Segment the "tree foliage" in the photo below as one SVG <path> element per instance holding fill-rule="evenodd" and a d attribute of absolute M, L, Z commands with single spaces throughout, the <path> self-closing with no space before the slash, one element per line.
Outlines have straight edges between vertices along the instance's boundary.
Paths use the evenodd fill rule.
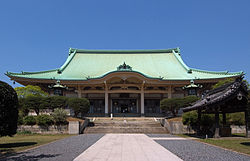
<path fill-rule="evenodd" d="M 40 115 L 36 117 L 36 121 L 37 125 L 42 126 L 47 126 L 52 125 L 54 121 L 53 120 L 52 116 L 44 114 Z"/>
<path fill-rule="evenodd" d="M 74 114 L 76 118 L 81 112 L 82 115 L 88 112 L 89 110 L 90 105 L 89 101 L 85 98 L 70 98 L 69 97 L 68 102 L 69 107 L 73 109 L 74 110 Z"/>
<path fill-rule="evenodd" d="M 11 136 L 15 134 L 16 133 L 18 116 L 18 100 L 17 95 L 14 89 L 8 84 L 4 82 L 0 81 L 0 136 Z"/>
<path fill-rule="evenodd" d="M 16 91 L 19 98 L 25 98 L 31 95 L 34 96 L 48 96 L 48 93 L 44 92 L 39 86 L 37 86 L 28 85 L 24 87 L 16 87 L 15 90 Z"/>
<path fill-rule="evenodd" d="M 24 103 L 25 101 L 25 108 L 29 109 L 34 110 L 37 115 L 39 115 L 41 109 L 45 109 L 43 108 L 45 107 L 43 103 L 44 97 L 37 95 L 39 96 L 30 95 L 28 97 L 27 95 L 27 99 L 26 97 Z"/>
<path fill-rule="evenodd" d="M 50 100 L 49 99 L 50 103 L 50 106 L 52 110 L 58 108 L 66 108 L 67 106 L 67 97 L 61 96 L 53 96 L 49 98 Z"/>
<path fill-rule="evenodd" d="M 204 135 L 208 134 L 209 136 L 213 136 L 214 131 L 211 129 L 213 126 L 215 121 L 214 120 L 214 115 L 210 114 L 203 114 L 201 115 L 201 119 L 200 126 L 201 134 Z M 182 115 L 182 121 L 184 125 L 187 125 L 191 127 L 195 130 L 197 130 L 198 116 L 197 111 L 189 111 L 191 112 L 187 112 Z"/>
<path fill-rule="evenodd" d="M 212 89 L 214 89 L 224 85 L 230 83 L 234 82 L 234 79 L 232 78 L 228 78 L 226 79 L 220 80 L 219 82 L 212 86 Z"/>
<path fill-rule="evenodd" d="M 26 125 L 35 125 L 36 123 L 36 117 L 34 116 L 25 116 L 23 119 L 23 123 Z"/>
<path fill-rule="evenodd" d="M 176 116 L 177 112 L 179 109 L 190 105 L 190 103 L 194 102 L 198 100 L 198 97 L 194 96 L 186 96 L 188 97 L 178 98 L 170 98 L 164 99 L 160 102 L 160 106 L 162 110 L 169 111 L 174 115 L 172 116 Z"/>

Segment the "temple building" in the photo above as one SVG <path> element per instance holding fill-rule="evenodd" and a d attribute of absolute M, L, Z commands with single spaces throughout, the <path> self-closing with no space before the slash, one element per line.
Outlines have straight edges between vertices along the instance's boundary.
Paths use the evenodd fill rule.
<path fill-rule="evenodd" d="M 236 72 L 232 73 L 227 71 L 221 72 L 206 71 L 188 67 L 183 61 L 181 57 L 180 48 L 161 50 L 83 50 L 70 48 L 67 60 L 60 68 L 46 71 L 32 72 L 26 72 L 16 73 L 8 72 L 5 74 L 13 80 L 23 85 L 37 85 L 52 95 L 61 95 L 69 97 L 84 97 L 90 100 L 91 107 L 88 115 L 108 116 L 111 112 L 115 116 L 123 115 L 152 116 L 161 115 L 160 100 L 167 98 L 183 97 L 189 95 L 196 95 L 201 96 L 202 93 L 220 80 L 227 78 L 237 78 L 243 75 L 243 72 Z"/>

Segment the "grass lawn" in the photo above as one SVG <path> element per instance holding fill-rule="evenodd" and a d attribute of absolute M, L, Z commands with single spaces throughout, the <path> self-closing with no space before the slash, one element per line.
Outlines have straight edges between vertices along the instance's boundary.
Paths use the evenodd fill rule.
<path fill-rule="evenodd" d="M 57 140 L 62 139 L 73 135 L 63 134 L 58 134 L 54 135 L 46 134 L 48 135 L 36 134 L 17 134 L 12 137 L 0 137 L 0 155 L 22 151 L 26 149 L 32 148 L 44 144 Z"/>
<path fill-rule="evenodd" d="M 198 137 L 197 141 L 198 141 L 214 145 L 227 149 L 232 149 L 230 150 L 236 151 L 242 153 L 249 154 L 250 156 L 250 138 L 246 138 L 245 139 L 244 134 L 236 134 L 232 136 L 234 137 L 227 137 L 217 138 L 199 139 Z M 190 137 L 187 135 L 177 135 L 179 136 L 186 137 Z"/>

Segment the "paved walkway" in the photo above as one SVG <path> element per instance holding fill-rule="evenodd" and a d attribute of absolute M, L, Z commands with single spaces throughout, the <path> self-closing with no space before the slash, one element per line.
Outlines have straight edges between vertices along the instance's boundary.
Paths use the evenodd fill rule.
<path fill-rule="evenodd" d="M 109 161 L 113 160 L 118 161 L 160 161 L 164 160 L 165 161 L 169 160 L 173 161 L 177 160 L 192 161 L 250 161 L 250 156 L 241 154 L 205 144 L 195 141 L 166 134 L 111 134 L 84 134 L 82 135 L 74 136 L 67 138 L 30 150 L 12 155 L 6 158 L 1 158 L 0 161 L 27 161 L 73 161 L 71 160 L 80 161 L 103 161 L 101 160 Z"/>
<path fill-rule="evenodd" d="M 183 161 L 181 159 L 163 147 L 157 143 L 151 138 L 144 134 L 107 134 L 99 140 L 93 145 L 76 158 L 74 161 Z"/>

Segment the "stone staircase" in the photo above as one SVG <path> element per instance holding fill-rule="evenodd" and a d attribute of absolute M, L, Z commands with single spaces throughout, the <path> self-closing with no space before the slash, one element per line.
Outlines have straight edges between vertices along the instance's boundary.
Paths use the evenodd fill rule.
<path fill-rule="evenodd" d="M 152 118 L 145 118 L 137 117 L 139 118 L 129 117 L 124 117 L 126 118 L 120 117 L 114 117 L 113 119 L 105 117 L 102 118 L 98 117 L 96 118 L 90 118 L 92 126 L 87 126 L 89 127 L 85 128 L 84 133 L 90 134 L 91 133 L 137 133 L 156 134 L 164 134 L 169 133 L 166 128 L 162 127 L 158 119 Z"/>

